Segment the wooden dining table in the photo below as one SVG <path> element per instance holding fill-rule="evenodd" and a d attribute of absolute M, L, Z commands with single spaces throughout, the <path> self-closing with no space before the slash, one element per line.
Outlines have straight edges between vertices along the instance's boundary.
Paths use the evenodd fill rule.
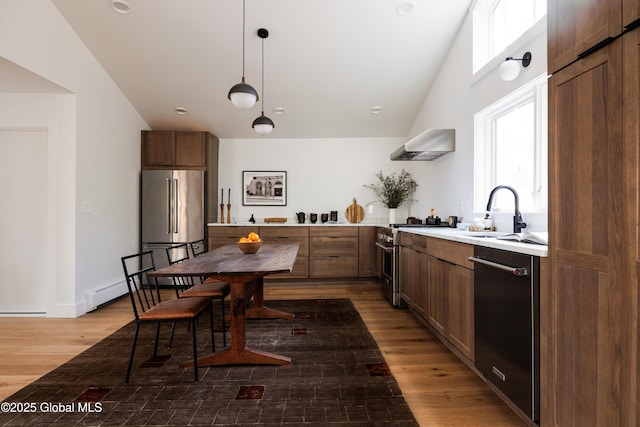
<path fill-rule="evenodd" d="M 293 319 L 294 314 L 270 308 L 264 305 L 263 277 L 270 274 L 291 272 L 297 255 L 299 244 L 271 244 L 265 243 L 256 254 L 245 254 L 235 245 L 225 245 L 185 261 L 150 272 L 149 277 L 214 277 L 230 284 L 230 318 L 231 344 L 229 348 L 200 357 L 197 361 L 197 366 L 236 365 L 288 365 L 292 360 L 288 357 L 252 348 L 246 346 L 246 320 L 256 318 Z M 186 363 L 185 367 L 193 367 L 196 361 Z"/>

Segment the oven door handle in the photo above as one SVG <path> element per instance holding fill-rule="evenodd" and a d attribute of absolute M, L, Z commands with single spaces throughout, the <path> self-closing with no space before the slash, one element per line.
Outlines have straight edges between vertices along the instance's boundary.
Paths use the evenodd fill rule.
<path fill-rule="evenodd" d="M 471 256 L 467 259 L 473 262 L 478 263 L 492 267 L 504 271 L 511 273 L 516 276 L 528 276 L 528 271 L 526 267 L 512 267 L 488 260 L 475 256 Z"/>
<path fill-rule="evenodd" d="M 394 251 L 393 247 L 386 246 L 381 244 L 377 242 L 376 241 L 375 245 L 380 248 L 384 250 L 384 251 L 389 253 Z"/>

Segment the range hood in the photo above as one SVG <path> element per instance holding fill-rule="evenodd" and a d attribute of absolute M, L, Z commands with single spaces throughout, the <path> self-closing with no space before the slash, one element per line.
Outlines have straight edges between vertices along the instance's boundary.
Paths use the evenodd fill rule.
<path fill-rule="evenodd" d="M 399 160 L 426 161 L 433 160 L 449 152 L 455 151 L 455 129 L 428 129 L 407 142 L 396 150 L 390 156 L 390 160 L 395 161 Z"/>

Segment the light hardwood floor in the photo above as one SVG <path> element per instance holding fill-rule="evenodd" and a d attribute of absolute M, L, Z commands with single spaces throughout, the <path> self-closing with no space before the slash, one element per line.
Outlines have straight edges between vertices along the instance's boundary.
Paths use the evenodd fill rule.
<path fill-rule="evenodd" d="M 266 283 L 265 288 L 265 299 L 351 298 L 377 342 L 408 403 L 421 426 L 437 427 L 446 426 L 489 426 L 496 427 L 525 425 L 482 381 L 438 340 L 408 311 L 393 308 L 381 295 L 377 284 L 372 282 L 322 284 Z M 123 298 L 76 319 L 10 318 L 0 318 L 0 400 L 5 399 L 16 391 L 65 362 L 118 329 L 132 319 L 130 302 Z"/>

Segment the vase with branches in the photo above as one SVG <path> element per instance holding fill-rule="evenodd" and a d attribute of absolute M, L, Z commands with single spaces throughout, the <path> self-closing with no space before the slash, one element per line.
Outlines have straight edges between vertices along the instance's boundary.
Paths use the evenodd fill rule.
<path fill-rule="evenodd" d="M 393 173 L 390 175 L 385 175 L 380 171 L 374 174 L 378 180 L 372 184 L 365 184 L 364 187 L 371 189 L 380 201 L 387 207 L 391 209 L 396 209 L 405 203 L 414 201 L 412 197 L 416 190 L 418 185 L 409 173 L 403 169 L 400 174 Z"/>

